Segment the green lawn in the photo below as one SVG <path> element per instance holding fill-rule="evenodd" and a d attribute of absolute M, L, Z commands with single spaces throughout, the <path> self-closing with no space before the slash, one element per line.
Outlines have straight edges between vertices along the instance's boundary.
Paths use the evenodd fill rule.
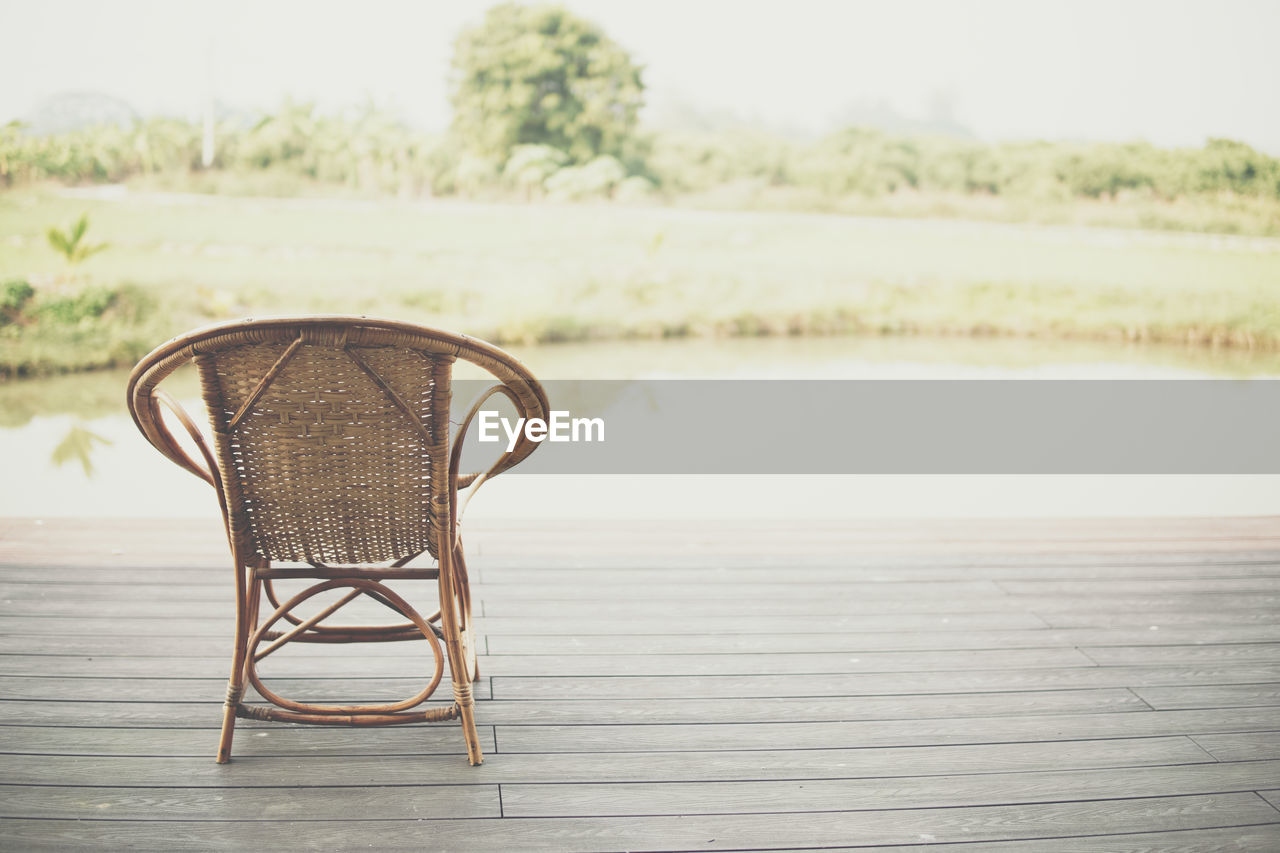
<path fill-rule="evenodd" d="M 1052 228 L 938 220 L 885 220 L 789 213 L 725 213 L 602 205 L 581 206 L 376 203 L 137 195 L 113 199 L 70 198 L 36 190 L 0 193 L 0 280 L 24 277 L 37 287 L 37 303 L 88 285 L 125 288 L 120 308 L 61 327 L 47 320 L 0 327 L 0 373 L 34 372 L 127 363 L 165 336 L 193 325 L 236 316 L 292 312 L 372 313 L 455 328 L 505 344 L 607 338 L 773 334 L 896 333 L 982 334 L 1193 342 L 1280 349 L 1280 240 L 1077 228 Z M 90 215 L 89 241 L 108 240 L 112 246 L 70 274 L 43 237 L 47 226 L 68 226 L 84 211 Z"/>

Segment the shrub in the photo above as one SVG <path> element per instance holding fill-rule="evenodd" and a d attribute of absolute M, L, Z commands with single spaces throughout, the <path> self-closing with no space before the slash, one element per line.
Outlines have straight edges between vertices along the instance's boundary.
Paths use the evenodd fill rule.
<path fill-rule="evenodd" d="M 656 195 L 656 188 L 652 181 L 639 175 L 625 178 L 614 187 L 613 198 L 618 201 L 627 202 L 633 202 L 650 200 Z"/>
<path fill-rule="evenodd" d="M 550 197 L 556 200 L 568 200 L 609 197 L 614 187 L 626 177 L 625 169 L 617 158 L 607 155 L 601 155 L 583 166 L 568 167 L 561 169 L 547 179 L 546 187 Z"/>
<path fill-rule="evenodd" d="M 546 179 L 568 163 L 570 157 L 561 150 L 547 145 L 520 145 L 515 147 L 503 170 L 503 178 L 511 186 L 523 191 L 528 195 L 541 190 Z"/>
<path fill-rule="evenodd" d="M 22 317 L 24 310 L 34 295 L 34 288 L 24 279 L 16 278 L 0 283 L 0 325 L 7 325 L 17 321 Z"/>
<path fill-rule="evenodd" d="M 454 177 L 456 189 L 465 194 L 474 194 L 492 188 L 497 181 L 499 163 L 491 159 L 468 154 L 464 154 L 460 159 L 455 170 Z"/>
<path fill-rule="evenodd" d="M 117 301 L 119 294 L 118 289 L 99 286 L 89 286 L 73 294 L 51 296 L 37 301 L 33 313 L 38 322 L 69 326 L 79 324 L 87 320 L 95 320 L 107 312 Z"/>

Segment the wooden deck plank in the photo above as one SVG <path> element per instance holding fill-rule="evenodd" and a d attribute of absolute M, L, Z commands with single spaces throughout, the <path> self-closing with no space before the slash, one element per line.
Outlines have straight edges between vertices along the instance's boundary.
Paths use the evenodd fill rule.
<path fill-rule="evenodd" d="M 1272 613 L 1280 606 L 1280 595 L 1247 593 L 1216 593 L 1206 602 L 1204 596 L 1194 593 L 1155 595 L 1100 595 L 1074 598 L 1056 595 L 956 598 L 917 597 L 908 589 L 897 592 L 899 597 L 876 600 L 836 597 L 820 593 L 808 599 L 778 601 L 767 597 L 756 599 L 717 599 L 706 602 L 650 600 L 590 599 L 574 598 L 518 599 L 504 596 L 485 608 L 485 617 L 514 617 L 528 612 L 531 605 L 536 604 L 544 618 L 572 619 L 580 615 L 625 614 L 626 618 L 646 615 L 665 616 L 669 618 L 695 618 L 702 614 L 733 616 L 843 616 L 855 618 L 860 615 L 901 614 L 1033 612 L 1068 613 L 1075 611 L 1098 612 L 1126 612 L 1138 607 L 1149 613 L 1202 612 L 1208 603 L 1221 610 Z"/>
<path fill-rule="evenodd" d="M 790 584 L 777 591 L 731 579 L 725 583 L 736 585 L 734 592 L 716 593 L 714 584 L 705 585 L 709 603 L 716 602 L 716 616 L 754 615 L 762 604 L 777 603 L 776 618 L 793 617 L 796 606 L 823 596 L 847 606 L 838 616 L 873 616 L 880 614 L 926 615 L 942 612 L 967 613 L 1017 613 L 1035 609 L 1064 610 L 1098 609 L 1109 613 L 1136 604 L 1168 611 L 1192 611 L 1202 595 L 1228 609 L 1259 610 L 1280 600 L 1274 593 L 1223 592 L 1217 593 L 1154 592 L 1107 595 L 1104 583 L 1093 596 L 1051 594 L 1019 597 L 1002 593 L 951 596 L 915 595 L 915 586 L 932 586 L 929 580 L 914 584 L 874 584 L 879 593 L 873 596 L 847 590 L 837 583 Z M 0 600 L 2 618 L 64 616 L 86 602 L 100 603 L 110 617 L 135 604 L 128 614 L 137 619 L 189 618 L 203 620 L 223 620 L 233 601 L 229 585 L 202 586 L 177 581 L 145 599 L 125 584 L 11 584 Z M 553 608 L 569 614 L 600 603 L 617 605 L 622 600 L 635 605 L 634 617 L 644 617 L 661 604 L 670 604 L 678 611 L 691 605 L 692 599 L 673 601 L 654 594 L 654 588 L 666 583 L 683 584 L 676 578 L 632 585 L 548 584 L 525 590 L 506 584 L 473 584 L 473 592 L 483 595 L 490 608 L 486 615 L 514 619 L 536 608 Z M 400 582 L 392 585 L 412 602 L 433 600 L 434 590 L 417 590 Z"/>
<path fill-rule="evenodd" d="M 1045 596 L 1086 597 L 1109 595 L 1129 596 L 1151 594 L 1202 594 L 1206 595 L 1254 593 L 1270 598 L 1280 591 L 1280 577 L 1254 577 L 1245 579 L 1231 578 L 1148 578 L 1140 580 L 1117 579 L 1061 580 L 1000 580 L 997 585 L 1010 596 L 1041 597 Z"/>
<path fill-rule="evenodd" d="M 1156 580 L 1245 582 L 1254 579 L 1273 580 L 1280 576 L 1280 553 L 1270 560 L 1143 563 L 1098 562 L 1057 565 L 1040 560 L 1004 565 L 994 562 L 934 562 L 930 564 L 900 563 L 887 559 L 866 566 L 848 561 L 830 562 L 811 558 L 782 563 L 710 566 L 694 561 L 681 566 L 652 564 L 612 566 L 601 560 L 575 568 L 492 565 L 488 562 L 474 572 L 478 590 L 519 590 L 528 595 L 532 588 L 583 587 L 602 592 L 680 581 L 699 586 L 737 584 L 746 595 L 763 586 L 799 588 L 827 586 L 839 589 L 876 584 L 883 586 L 929 583 L 985 582 L 997 585 L 1034 578 L 1038 582 L 1086 582 L 1098 585 Z M 138 578 L 135 585 L 116 579 L 120 569 L 89 569 L 79 566 L 38 567 L 6 564 L 0 571 L 0 598 L 47 597 L 55 594 L 123 596 L 134 586 L 150 600 L 176 600 L 185 589 L 202 600 L 226 599 L 233 585 L 230 569 L 184 569 L 139 566 L 130 570 Z"/>
<path fill-rule="evenodd" d="M 140 702 L 161 702 L 220 701 L 225 692 L 227 677 L 188 678 L 155 675 L 135 680 L 118 677 L 84 676 L 64 677 L 0 676 L 0 699 L 50 701 L 82 700 L 87 702 L 112 697 L 117 703 Z M 269 682 L 286 695 L 310 696 L 315 701 L 327 701 L 371 699 L 375 700 L 412 695 L 425 687 L 426 677 L 337 679 L 315 678 L 283 678 Z M 479 699 L 489 697 L 488 681 L 482 680 L 473 685 L 473 693 Z M 446 677 L 439 688 L 442 697 L 451 691 L 450 682 Z"/>
<path fill-rule="evenodd" d="M 527 576 L 519 582 L 477 583 L 473 591 L 480 593 L 501 591 L 503 597 L 518 601 L 556 600 L 566 591 L 575 591 L 579 600 L 617 601 L 620 596 L 630 601 L 664 601 L 667 597 L 653 581 L 642 580 L 627 584 L 615 583 L 598 587 L 580 578 L 551 583 L 541 578 L 532 583 Z M 225 581 L 221 584 L 198 586 L 189 597 L 173 585 L 145 585 L 135 597 L 118 594 L 118 587 L 100 585 L 108 595 L 91 596 L 96 589 L 71 588 L 60 595 L 46 587 L 43 594 L 38 594 L 39 584 L 10 585 L 18 595 L 0 595 L 8 603 L 82 599 L 92 597 L 102 601 L 199 603 L 225 608 L 230 600 L 233 586 Z M 812 599 L 815 584 L 789 583 L 779 571 L 772 580 L 750 583 L 734 582 L 731 577 L 701 582 L 681 579 L 682 592 L 693 598 L 717 598 L 721 600 L 780 599 Z M 984 600 L 1007 595 L 996 582 L 986 580 L 934 580 L 911 592 L 938 598 Z M 846 581 L 833 584 L 819 584 L 850 598 L 873 601 L 903 596 L 907 581 Z M 1223 579 L 1221 583 L 1266 583 L 1270 578 L 1249 579 Z M 1260 589 L 1221 590 L 1225 593 L 1266 592 Z M 393 587 L 412 589 L 411 582 L 397 582 Z M 1174 593 L 1187 594 L 1199 591 L 1174 589 Z M 293 588 L 304 588 L 307 584 L 294 581 Z M 1144 594 L 1145 590 L 1131 589 L 1128 594 Z M 427 589 L 425 581 L 420 588 Z"/>
<path fill-rule="evenodd" d="M 942 670 L 938 671 L 719 676 L 713 675 L 650 675 L 562 676 L 542 675 L 530 670 L 528 675 L 483 677 L 475 686 L 479 696 L 508 700 L 537 699 L 688 699 L 870 696 L 877 695 L 978 693 L 1131 688 L 1196 685 L 1243 685 L 1280 682 L 1280 666 L 1214 666 L 1196 667 L 1118 667 L 1030 668 L 1014 670 Z M 115 695 L 127 683 L 130 701 L 187 701 L 220 693 L 226 677 L 213 675 L 203 678 L 186 678 L 154 673 L 150 677 L 129 683 L 115 676 L 0 676 L 0 698 L 17 699 L 92 700 Z M 302 690 L 314 695 L 340 696 L 351 691 L 393 694 L 423 679 L 382 677 L 334 679 L 317 678 L 279 678 L 272 681 L 283 690 Z M 170 673 L 184 671 L 176 665 Z"/>
<path fill-rule="evenodd" d="M 1109 628 L 1129 626 L 1154 626 L 1162 630 L 1171 627 L 1240 625 L 1245 624 L 1280 624 L 1280 610 L 1250 610 L 1242 609 L 1224 610 L 1208 607 L 1206 602 L 1205 610 L 1197 611 L 1187 611 L 1150 613 L 1141 611 L 1062 611 L 1050 612 L 1043 610 L 1034 611 L 1035 615 L 1049 628 Z"/>
<path fill-rule="evenodd" d="M 80 632 L 104 636 L 157 637 L 227 637 L 234 626 L 230 618 L 201 619 L 189 618 L 117 619 L 92 616 L 0 616 L 0 634 L 41 635 L 65 635 Z M 865 614 L 824 617 L 820 623 L 825 630 L 889 631 L 900 632 L 906 630 L 953 631 L 1045 628 L 1048 623 L 1029 613 L 942 613 L 927 614 Z M 658 614 L 633 615 L 624 620 L 587 616 L 569 621 L 540 617 L 536 608 L 529 608 L 520 616 L 478 618 L 478 630 L 489 632 L 541 634 L 562 634 L 568 628 L 588 634 L 605 633 L 625 627 L 630 632 L 662 633 L 673 626 L 673 621 Z M 686 623 L 692 632 L 749 632 L 760 628 L 758 616 L 704 615 Z M 1280 622 L 1280 618 L 1266 610 L 1213 613 L 1213 623 L 1227 625 L 1245 622 Z M 769 619 L 769 624 L 775 631 L 812 631 L 816 620 L 802 616 Z M 1149 618 L 1136 622 L 1144 627 L 1152 624 Z M 1209 616 L 1202 613 L 1187 613 L 1192 617 Z M 1162 624 L 1171 618 L 1163 615 Z"/>
<path fill-rule="evenodd" d="M 772 653 L 708 655 L 480 655 L 481 672 L 494 676 L 604 677 L 621 674 L 669 676 L 787 674 L 895 673 L 946 670 L 991 669 L 1012 670 L 1098 666 L 1087 654 L 1072 648 L 1036 648 L 1028 649 L 909 652 Z M 321 678 L 336 672 L 350 671 L 364 678 L 391 677 L 414 671 L 430 671 L 432 653 L 422 644 L 399 644 L 415 654 L 376 654 L 354 659 L 326 659 L 317 654 L 301 657 L 284 652 L 263 661 L 259 669 L 265 678 L 271 672 L 287 678 Z M 107 659 L 97 656 L 38 656 L 0 655 L 0 676 L 93 677 L 102 673 L 106 663 L 114 677 L 165 677 L 176 671 L 169 659 L 130 657 Z M 189 678 L 225 678 L 230 655 L 204 658 L 184 658 L 181 672 Z M 1280 662 L 1280 656 L 1241 652 L 1235 655 L 1205 656 L 1208 660 Z M 1189 662 L 1175 659 L 1172 663 L 1199 662 L 1193 653 Z"/>
<path fill-rule="evenodd" d="M 651 600 L 662 585 L 676 580 L 692 595 L 728 598 L 777 597 L 806 597 L 816 585 L 856 597 L 887 597 L 901 593 L 905 585 L 920 585 L 919 593 L 960 598 L 1002 595 L 1034 597 L 1057 596 L 1075 598 L 1113 594 L 1122 596 L 1255 593 L 1273 595 L 1280 591 L 1280 563 L 1258 562 L 1241 564 L 1153 566 L 1062 567 L 1051 569 L 1035 566 L 992 568 L 978 566 L 913 568 L 856 568 L 799 563 L 775 567 L 724 567 L 712 569 L 627 569 L 606 571 L 599 568 L 569 570 L 487 569 L 476 584 L 477 591 L 495 591 L 519 600 L 553 597 L 548 592 L 561 588 L 575 588 L 589 597 L 610 598 L 635 592 Z M 211 601 L 226 604 L 233 588 L 230 572 L 214 574 L 207 571 L 139 569 L 143 576 L 136 585 L 113 581 L 103 570 L 47 569 L 7 566 L 0 570 L 0 599 L 82 598 L 129 599 L 132 590 L 147 601 Z M 1043 573 L 1068 577 L 1042 577 Z"/>
<path fill-rule="evenodd" d="M 1238 761 L 1243 760 L 1280 758 L 1280 731 L 1268 730 L 1266 731 L 1245 731 L 1233 733 L 1204 733 L 1194 737 L 1195 742 L 1220 761 Z"/>
<path fill-rule="evenodd" d="M 938 853 L 939 849 L 961 853 L 980 850 L 995 853 L 1209 853 L 1273 853 L 1280 848 L 1280 825 L 1267 824 L 1257 826 L 1222 829 L 1180 830 L 1151 833 L 1128 833 L 1121 835 L 1096 835 L 1050 838 L 1024 841 L 978 842 L 961 842 L 950 844 L 943 848 L 927 844 L 894 846 L 893 853 Z M 820 849 L 824 851 L 849 851 L 866 849 L 841 846 Z M 799 850 L 803 848 L 779 848 L 776 853 Z M 812 851 L 820 848 L 804 848 Z"/>
<path fill-rule="evenodd" d="M 508 817 L 555 817 L 730 814 L 961 807 L 1129 797 L 1163 797 L 1252 791 L 1280 780 L 1280 761 L 1249 761 L 1178 766 L 991 774 L 852 780 L 809 780 L 790 782 L 611 783 L 586 785 L 508 784 L 503 786 L 503 811 Z"/>
<path fill-rule="evenodd" d="M 857 780 L 834 780 L 561 784 L 503 783 L 501 815 L 512 818 L 671 815 L 701 815 L 940 808 L 1027 804 L 1124 797 L 1168 797 L 1253 791 L 1280 778 L 1280 761 L 1060 771 Z M 309 785 L 305 799 L 263 798 L 261 790 L 222 787 L 216 796 L 179 785 L 159 787 L 3 786 L 0 817 L 74 818 L 84 814 L 105 814 L 116 820 L 147 820 L 161 816 L 166 820 L 321 820 L 340 814 L 359 815 L 361 820 L 389 820 L 500 817 L 497 784 L 425 784 L 421 780 L 363 788 Z M 298 772 L 310 772 L 316 761 L 295 767 Z"/>
<path fill-rule="evenodd" d="M 629 653 L 634 654 L 753 654 L 765 652 L 858 652 L 960 650 L 979 650 L 1009 648 L 1077 648 L 1087 653 L 1095 646 L 1145 646 L 1235 643 L 1280 643 L 1280 625 L 1234 625 L 1219 627 L 1150 630 L 1150 626 L 1138 627 L 1067 629 L 1030 629 L 995 631 L 834 632 L 790 633 L 778 637 L 758 634 L 635 634 L 589 635 L 585 634 L 535 635 L 486 634 L 486 647 L 491 654 Z M 9 642 L 20 638 L 0 637 L 0 650 L 21 653 L 26 649 Z"/>
<path fill-rule="evenodd" d="M 40 724 L 0 724 L 0 754 L 53 756 L 126 755 L 185 755 L 208 759 L 221 724 L 220 705 L 206 705 L 208 714 L 191 719 L 178 717 L 194 710 L 181 705 L 169 709 L 166 720 L 158 720 L 156 726 L 121 727 L 134 721 L 107 716 L 96 719 L 86 714 L 77 726 L 59 723 L 39 715 Z M 366 749 L 372 754 L 453 755 L 458 752 L 459 732 L 457 722 L 395 726 L 355 732 L 344 727 L 324 727 L 322 731 L 253 720 L 240 720 L 235 731 L 247 754 L 357 754 Z M 478 725 L 480 743 L 489 753 L 497 749 L 492 724 Z"/>
<path fill-rule="evenodd" d="M 819 630 L 772 635 L 759 633 L 676 633 L 655 628 L 653 633 L 583 634 L 484 634 L 482 647 L 492 654 L 521 655 L 610 654 L 708 654 L 902 652 L 1050 648 L 1077 648 L 1086 653 L 1096 646 L 1178 646 L 1280 642 L 1280 624 L 1244 625 L 1153 629 L 1149 626 L 1112 628 L 912 631 L 883 632 Z M 162 657 L 172 659 L 230 656 L 230 636 L 163 637 L 0 634 L 0 655 L 60 655 L 106 657 Z M 357 647 L 330 646 L 328 653 L 339 659 L 381 657 L 398 653 L 394 643 L 374 653 Z"/>
<path fill-rule="evenodd" d="M 868 695 L 879 694 L 982 692 L 1030 690 L 1271 683 L 1280 680 L 1280 667 L 1260 664 L 1244 666 L 1162 667 L 1087 667 L 1059 669 L 944 671 L 912 673 L 829 674 L 820 678 L 806 675 L 708 676 L 665 677 L 618 675 L 607 678 L 546 678 L 511 676 L 494 677 L 492 684 L 495 699 L 556 698 L 570 699 L 632 697 L 685 699 L 689 698 Z"/>
<path fill-rule="evenodd" d="M 764 561 L 725 561 L 720 565 L 708 565 L 706 560 L 659 565 L 652 562 L 618 564 L 600 560 L 574 567 L 486 564 L 481 576 L 484 586 L 523 585 L 535 581 L 546 585 L 583 584 L 602 589 L 645 583 L 660 583 L 682 578 L 692 583 L 777 583 L 783 580 L 799 585 L 894 584 L 951 581 L 1050 581 L 1131 582 L 1143 579 L 1226 579 L 1275 578 L 1280 575 L 1280 552 L 1261 559 L 1217 559 L 1205 554 L 1194 560 L 1116 560 L 1114 555 L 1100 555 L 1090 560 L 1063 561 L 1046 558 L 1012 560 L 1006 555 L 949 559 L 938 557 L 926 561 L 883 558 L 868 564 L 852 559 L 831 559 L 810 556 L 781 563 L 775 558 Z M 79 575 L 81 581 L 94 581 L 91 575 Z"/>
<path fill-rule="evenodd" d="M 683 579 L 693 583 L 775 584 L 782 579 L 799 586 L 952 581 L 1087 580 L 1095 582 L 1130 581 L 1147 578 L 1236 579 L 1280 577 L 1280 552 L 1226 559 L 1210 554 L 1146 556 L 1137 553 L 1118 560 L 1114 554 L 1078 555 L 1072 560 L 1043 555 L 1013 557 L 1006 554 L 917 557 L 886 554 L 871 560 L 848 556 L 796 555 L 782 561 L 770 556 L 737 555 L 731 560 L 671 556 L 644 560 L 598 557 L 572 565 L 525 555 L 518 560 L 487 559 L 473 572 L 479 588 L 572 585 L 604 590 Z M 133 585 L 119 577 L 126 570 L 148 596 L 177 597 L 176 584 L 205 596 L 225 595 L 233 580 L 228 566 L 187 568 L 146 565 L 112 565 L 110 571 L 81 565 L 26 565 L 9 563 L 0 568 L 0 591 L 6 596 L 26 585 L 28 594 L 36 594 L 36 589 L 66 587 L 76 590 L 116 590 Z"/>
<path fill-rule="evenodd" d="M 496 849 L 516 838 L 521 849 L 531 851 L 665 851 L 775 847 L 835 847 L 855 841 L 861 845 L 918 843 L 924 836 L 937 842 L 1054 838 L 1071 835 L 1088 826 L 1093 833 L 1151 832 L 1278 823 L 1280 816 L 1263 798 L 1251 793 L 1150 799 L 1094 800 L 1079 802 L 969 808 L 677 817 L 399 821 L 362 821 L 344 824 L 331 821 L 208 822 L 75 821 L 6 820 L 0 826 L 7 841 L 24 849 L 114 848 L 185 849 L 237 849 L 250 843 L 282 850 L 341 849 L 357 839 L 386 848 L 415 847 Z"/>
<path fill-rule="evenodd" d="M 1162 710 L 1233 707 L 1260 705 L 1280 706 L 1280 683 L 1198 687 L 1194 686 L 1134 688 L 1133 693 L 1153 708 Z"/>
<path fill-rule="evenodd" d="M 221 788 L 212 796 L 209 790 L 173 784 L 162 787 L 58 786 L 29 787 L 10 785 L 0 786 L 0 816 L 62 820 L 82 819 L 86 815 L 98 815 L 111 820 L 152 821 L 329 821 L 336 815 L 360 816 L 360 820 L 420 820 L 494 818 L 502 816 L 497 785 L 425 785 L 420 779 L 412 785 L 355 787 L 309 787 L 305 797 L 268 796 L 261 789 Z"/>
<path fill-rule="evenodd" d="M 1112 646 L 1090 647 L 1082 652 L 1101 666 L 1163 665 L 1177 665 L 1231 662 L 1280 662 L 1280 644 L 1266 643 L 1244 644 L 1219 643 L 1211 645 Z"/>
<path fill-rule="evenodd" d="M 375 785 L 552 783 L 563 784 L 767 781 L 843 779 L 891 780 L 906 776 L 947 777 L 964 773 L 1015 774 L 1030 772 L 1216 763 L 1214 758 L 1185 736 L 896 748 L 785 749 L 696 752 L 672 760 L 672 755 L 647 753 L 494 753 L 479 767 L 469 766 L 456 750 L 435 749 L 457 729 L 440 725 L 443 735 L 428 740 L 422 727 L 381 730 L 361 741 L 355 733 L 339 730 L 328 736 L 295 736 L 288 730 L 253 729 L 230 765 L 220 767 L 210 760 L 217 733 L 162 729 L 129 737 L 124 730 L 86 730 L 63 745 L 32 733 L 32 742 L 5 756 L 7 784 L 101 786 L 113 779 L 148 787 L 329 787 L 362 782 Z"/>
<path fill-rule="evenodd" d="M 469 552 L 489 558 L 512 557 L 524 562 L 531 554 L 555 562 L 622 555 L 628 559 L 755 555 L 777 555 L 778 530 L 793 538 L 786 555 L 944 555 L 1011 552 L 1055 557 L 1104 552 L 1114 557 L 1121 554 L 1160 559 L 1190 552 L 1231 556 L 1280 550 L 1280 529 L 1274 516 L 1212 517 L 1034 519 L 978 518 L 948 519 L 799 519 L 762 523 L 757 519 L 725 520 L 664 520 L 662 536 L 655 536 L 653 521 L 643 519 L 586 524 L 576 520 L 469 520 L 468 528 Z M 95 519 L 0 519 L 0 561 L 39 564 L 118 565 L 131 556 L 134 564 L 174 565 L 178 554 L 183 564 L 225 566 L 228 548 L 215 509 L 207 519 L 167 519 L 162 529 L 147 519 L 125 518 Z"/>
<path fill-rule="evenodd" d="M 603 751 L 703 751 L 711 749 L 771 749 L 783 744 L 792 749 L 831 747 L 898 746 L 980 743 L 1107 737 L 1136 737 L 1280 730 L 1280 715 L 1275 708 L 1243 708 L 1206 711 L 1157 711 L 1138 713 L 1051 715 L 1020 717 L 975 717 L 901 721 L 857 721 L 822 723 L 568 726 L 508 725 L 495 727 L 499 748 L 505 752 L 558 751 L 596 752 Z"/>
<path fill-rule="evenodd" d="M 683 598 L 631 597 L 624 591 L 615 596 L 586 594 L 568 587 L 563 590 L 540 590 L 540 596 L 519 598 L 507 592 L 486 602 L 483 616 L 513 618 L 535 612 L 541 620 L 562 620 L 570 626 L 576 618 L 592 616 L 691 618 L 701 615 L 753 617 L 768 616 L 844 616 L 900 614 L 1048 612 L 1052 613 L 1128 611 L 1138 607 L 1149 613 L 1202 612 L 1207 594 L 1215 610 L 1273 612 L 1280 604 L 1280 595 L 1247 592 L 1092 595 L 1076 597 L 1052 594 L 1018 597 L 999 594 L 958 597 L 916 595 L 913 587 L 884 592 L 881 596 L 837 595 L 817 591 L 796 599 L 766 596 L 718 597 L 703 601 Z M 175 620 L 228 621 L 226 601 L 150 601 L 94 601 L 94 619 Z M 44 599 L 6 600 L 1 611 L 6 618 L 42 618 L 82 614 L 86 600 L 56 598 Z"/>
<path fill-rule="evenodd" d="M 505 701 L 480 699 L 484 720 L 497 724 L 595 724 L 646 723 L 693 724 L 717 722 L 805 722 L 896 719 L 921 719 L 978 716 L 1025 716 L 1045 714 L 1146 712 L 1151 708 L 1130 690 L 1114 689 L 872 696 L 689 699 L 678 702 L 646 702 L 630 699 Z M 37 718 L 50 725 L 108 725 L 113 721 L 152 726 L 169 726 L 177 713 L 185 714 L 183 728 L 200 727 L 201 714 L 209 727 L 218 725 L 220 702 L 210 693 L 203 702 L 178 701 L 156 702 L 85 700 L 0 700 L 0 724 L 20 724 Z M 405 693 L 403 688 L 384 691 L 387 696 Z M 351 694 L 350 684 L 343 684 L 346 694 Z"/>

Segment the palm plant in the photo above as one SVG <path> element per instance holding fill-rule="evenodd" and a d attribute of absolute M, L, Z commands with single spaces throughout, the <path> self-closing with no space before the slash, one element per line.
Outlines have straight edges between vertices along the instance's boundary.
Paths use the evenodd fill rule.
<path fill-rule="evenodd" d="M 46 233 L 49 244 L 64 257 L 69 266 L 75 266 L 93 255 L 106 249 L 109 244 L 104 242 L 93 244 L 83 242 L 89 223 L 87 212 L 67 231 L 51 226 Z"/>

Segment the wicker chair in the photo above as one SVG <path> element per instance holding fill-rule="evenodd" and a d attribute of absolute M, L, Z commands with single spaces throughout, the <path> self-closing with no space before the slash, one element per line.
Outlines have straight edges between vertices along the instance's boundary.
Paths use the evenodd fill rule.
<path fill-rule="evenodd" d="M 472 489 L 527 457 L 538 445 L 524 437 L 485 473 L 459 476 L 462 441 L 480 407 L 497 393 L 509 398 L 524 418 L 547 418 L 546 392 L 523 365 L 496 347 L 464 336 L 398 322 L 341 316 L 312 316 L 232 322 L 189 333 L 158 348 L 136 365 L 128 384 L 128 407 L 142 435 L 166 457 L 212 485 L 217 493 L 235 567 L 236 634 L 217 762 L 229 761 L 236 717 L 318 724 L 370 726 L 461 719 L 469 761 L 482 763 L 471 686 L 478 673 L 472 635 L 468 580 L 459 533 L 459 489 Z M 428 642 L 435 658 L 434 676 L 419 694 L 399 702 L 344 706 L 293 701 L 269 690 L 258 676 L 257 662 L 287 643 L 377 642 L 412 639 Z M 451 371 L 457 358 L 482 366 L 499 380 L 475 401 L 450 442 Z M 157 385 L 189 360 L 195 363 L 212 430 L 212 449 L 188 414 Z M 332 625 L 324 621 L 348 603 L 364 595 L 409 621 L 391 625 Z M 426 619 L 385 582 L 401 579 L 437 579 L 440 609 Z M 448 657 L 454 704 L 421 709 L 443 677 L 443 655 Z M 196 445 L 203 463 L 185 452 L 166 425 L 162 407 L 170 410 Z M 281 603 L 272 582 L 284 578 L 311 578 L 315 584 Z M 304 618 L 295 612 L 308 598 L 341 588 L 337 601 Z M 247 681 L 272 705 L 247 705 L 243 700 Z M 437 565 L 421 569 L 407 564 L 427 551 Z M 264 596 L 273 610 L 259 619 Z"/>

